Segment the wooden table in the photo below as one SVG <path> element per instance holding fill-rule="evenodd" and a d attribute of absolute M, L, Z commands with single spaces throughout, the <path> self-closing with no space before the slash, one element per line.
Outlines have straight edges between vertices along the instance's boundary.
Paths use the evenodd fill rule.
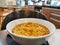
<path fill-rule="evenodd" d="M 3 12 L 4 10 L 5 9 L 13 9 L 14 12 L 16 9 L 19 9 L 19 7 L 15 5 L 11 5 L 13 6 L 0 6 L 0 9 L 1 7 Z"/>
<path fill-rule="evenodd" d="M 60 29 L 57 29 L 52 37 L 52 39 L 51 37 L 48 41 L 50 45 L 60 45 Z M 7 41 L 6 42 L 7 34 L 6 30 L 3 31 L 0 31 L 0 45 L 9 45 Z"/>

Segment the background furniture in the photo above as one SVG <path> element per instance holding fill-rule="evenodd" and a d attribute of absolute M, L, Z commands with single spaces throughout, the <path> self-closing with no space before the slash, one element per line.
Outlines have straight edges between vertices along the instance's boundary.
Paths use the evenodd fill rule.
<path fill-rule="evenodd" d="M 56 28 L 59 28 L 60 30 L 60 9 L 56 9 L 43 7 L 41 13 L 45 15 L 48 20 L 49 21 L 53 23 L 54 25 L 55 23 Z"/>
<path fill-rule="evenodd" d="M 1 6 L 0 9 L 0 28 L 1 30 L 1 25 L 3 20 L 7 14 L 11 13 L 13 11 L 10 9 L 11 10 L 7 9 L 3 9 Z"/>
<path fill-rule="evenodd" d="M 3 12 L 1 11 L 3 11 L 1 7 L 0 9 L 0 30 L 1 28 L 1 23 L 2 21 L 1 22 Z"/>

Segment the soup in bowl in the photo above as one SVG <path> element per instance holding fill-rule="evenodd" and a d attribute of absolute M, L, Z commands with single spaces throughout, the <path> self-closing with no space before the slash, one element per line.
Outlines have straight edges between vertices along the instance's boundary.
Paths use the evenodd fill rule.
<path fill-rule="evenodd" d="M 55 28 L 54 24 L 53 24 L 50 22 L 45 20 L 33 18 L 20 18 L 22 19 L 17 19 L 12 21 L 7 24 L 6 28 L 10 36 L 18 43 L 22 45 L 40 45 L 46 41 L 47 41 L 49 37 L 51 37 L 54 33 L 56 28 Z"/>
<path fill-rule="evenodd" d="M 48 28 L 41 24 L 36 23 L 32 22 L 24 22 L 26 23 L 22 23 L 17 25 L 12 29 L 12 33 L 19 35 L 26 36 L 35 36 L 33 37 L 37 36 L 41 36 L 49 34 L 50 32 Z"/>

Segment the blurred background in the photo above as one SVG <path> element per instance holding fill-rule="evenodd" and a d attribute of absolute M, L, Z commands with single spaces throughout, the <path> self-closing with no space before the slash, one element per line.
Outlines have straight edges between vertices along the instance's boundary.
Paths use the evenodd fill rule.
<path fill-rule="evenodd" d="M 55 16 L 58 15 L 58 17 L 59 18 L 58 21 L 60 23 L 60 11 L 59 10 L 60 10 L 60 0 L 0 0 L 0 29 L 1 29 L 1 26 L 4 19 L 9 14 L 16 11 L 19 11 L 19 10 L 31 10 L 31 11 L 35 11 L 38 12 L 46 16 L 47 19 L 50 21 L 53 22 L 53 20 L 55 20 L 54 22 L 58 20 L 55 20 L 56 19 L 50 20 L 50 17 L 52 17 L 51 15 L 53 13 Z M 55 24 L 59 25 L 58 28 L 60 25 L 56 22 Z M 56 18 L 56 17 L 53 17 L 53 18 Z M 47 11 L 47 10 L 49 10 Z M 52 18 L 51 18 L 52 19 Z"/>
<path fill-rule="evenodd" d="M 49 6 L 60 6 L 60 0 L 0 0 L 0 6 L 1 6 L 14 5 L 22 6 L 29 5 L 38 5 L 42 6 L 44 2 L 44 5 Z"/>

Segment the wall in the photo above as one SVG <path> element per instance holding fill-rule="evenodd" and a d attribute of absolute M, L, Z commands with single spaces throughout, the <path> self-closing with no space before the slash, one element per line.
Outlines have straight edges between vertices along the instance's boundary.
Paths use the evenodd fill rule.
<path fill-rule="evenodd" d="M 0 0 L 0 7 L 3 6 L 12 5 L 16 5 L 16 0 Z"/>
<path fill-rule="evenodd" d="M 0 6 L 6 6 L 7 4 L 7 0 L 0 0 Z"/>

